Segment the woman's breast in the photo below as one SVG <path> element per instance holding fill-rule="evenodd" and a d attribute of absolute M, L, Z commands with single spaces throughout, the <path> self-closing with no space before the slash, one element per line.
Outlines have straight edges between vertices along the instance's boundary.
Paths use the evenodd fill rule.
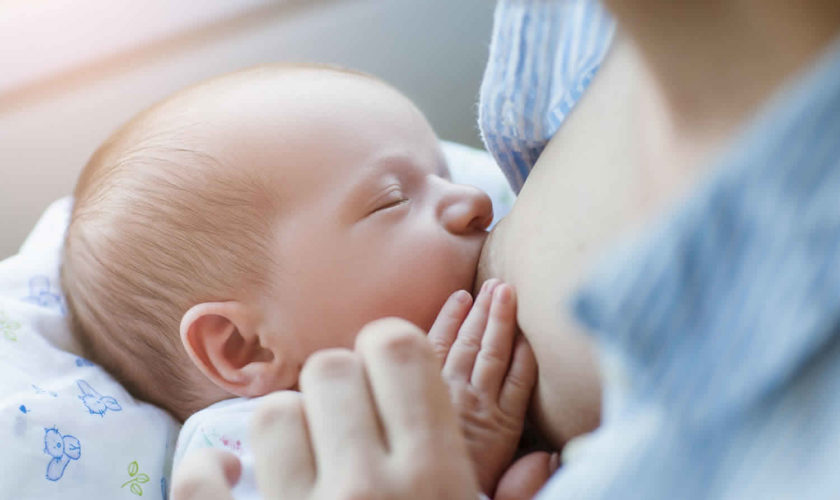
<path fill-rule="evenodd" d="M 636 219 L 640 205 L 640 181 L 633 159 L 636 135 L 633 119 L 633 56 L 624 44 L 617 44 L 589 89 L 567 121 L 549 143 L 532 170 L 510 214 L 497 225 L 485 244 L 479 264 L 477 284 L 490 277 L 498 277 L 514 286 L 518 295 L 518 320 L 521 329 L 535 351 L 540 371 L 540 381 L 533 408 L 538 424 L 552 441 L 558 445 L 574 436 L 591 429 L 597 424 L 600 407 L 600 394 L 596 367 L 588 339 L 573 319 L 567 306 L 575 290 L 596 258 Z"/>

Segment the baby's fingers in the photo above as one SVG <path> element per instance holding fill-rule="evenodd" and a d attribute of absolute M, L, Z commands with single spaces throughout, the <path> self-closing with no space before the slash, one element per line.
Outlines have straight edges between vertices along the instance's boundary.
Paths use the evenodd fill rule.
<path fill-rule="evenodd" d="M 451 347 L 445 361 L 442 371 L 443 378 L 448 381 L 460 381 L 469 382 L 474 365 L 476 357 L 480 349 L 482 339 L 487 323 L 493 289 L 499 284 L 499 280 L 492 279 L 485 282 L 478 294 Z"/>
<path fill-rule="evenodd" d="M 520 418 L 524 418 L 533 388 L 536 382 L 537 374 L 536 361 L 533 352 L 525 338 L 520 335 L 516 340 L 513 357 L 502 386 L 499 398 L 499 408 L 506 414 Z"/>
<path fill-rule="evenodd" d="M 433 350 L 442 367 L 450 349 L 457 336 L 458 330 L 466 317 L 472 303 L 472 298 L 468 292 L 464 290 L 459 290 L 451 295 L 446 302 L 428 333 L 428 338 L 432 345 Z"/>
<path fill-rule="evenodd" d="M 500 389 L 511 362 L 511 354 L 516 333 L 516 298 L 512 286 L 501 284 L 494 289 L 489 317 L 471 379 L 472 385 L 488 395 L 495 401 L 499 394 Z"/>

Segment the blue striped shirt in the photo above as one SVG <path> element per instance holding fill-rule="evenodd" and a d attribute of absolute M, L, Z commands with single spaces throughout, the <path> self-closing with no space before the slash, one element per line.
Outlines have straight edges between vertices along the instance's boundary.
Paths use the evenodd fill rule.
<path fill-rule="evenodd" d="M 547 143 L 573 108 L 599 67 L 610 45 L 616 24 L 598 3 L 578 0 L 544 1 L 503 0 L 497 4 L 489 59 L 480 91 L 479 124 L 485 145 L 501 167 L 515 192 L 519 192 L 531 168 Z"/>
<path fill-rule="evenodd" d="M 602 263 L 574 300 L 574 312 L 598 340 L 607 369 L 603 423 L 545 488 L 540 498 L 840 498 L 840 173 L 840 39 L 804 75 L 777 95 L 721 156 L 684 204 L 651 225 L 646 232 L 623 244 Z M 506 62 L 530 60 L 523 52 L 547 44 L 547 38 L 523 34 L 527 27 L 540 25 L 558 12 L 599 7 L 585 2 L 502 1 L 497 12 L 494 51 L 485 77 L 504 75 L 505 81 L 484 82 L 482 100 L 502 94 L 499 88 L 509 83 L 506 95 L 539 94 L 542 109 L 524 97 L 511 106 L 515 115 L 497 125 L 486 117 L 506 106 L 482 102 L 484 138 L 512 182 L 521 184 L 552 131 L 542 128 L 552 120 L 535 121 L 531 116 L 561 116 L 568 110 L 563 96 L 577 92 L 564 87 L 567 83 L 585 85 L 594 66 L 585 68 L 579 78 L 529 80 L 514 74 L 552 72 L 560 55 L 542 59 L 546 65 L 497 67 Z M 612 33 L 601 19 L 569 31 L 565 20 L 554 17 L 560 33 L 578 33 L 555 39 L 554 52 L 602 53 Z M 602 38 L 587 48 L 579 45 L 589 27 Z M 519 33 L 507 41 L 501 33 Z M 504 19 L 509 8 L 519 14 Z M 517 139 L 508 141 L 512 125 Z"/>

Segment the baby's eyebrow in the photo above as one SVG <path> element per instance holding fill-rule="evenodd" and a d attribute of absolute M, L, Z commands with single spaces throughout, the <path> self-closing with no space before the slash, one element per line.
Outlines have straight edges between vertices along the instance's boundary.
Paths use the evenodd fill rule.
<path fill-rule="evenodd" d="M 347 188 L 342 197 L 340 212 L 346 215 L 349 220 L 354 220 L 359 216 L 360 208 L 369 202 L 369 198 L 374 194 L 373 192 L 382 176 L 389 172 L 393 163 L 401 161 L 399 158 L 389 156 L 375 161 L 370 164 L 363 167 L 360 174 Z"/>
<path fill-rule="evenodd" d="M 349 188 L 346 195 L 347 204 L 354 204 L 355 200 L 361 199 L 369 193 L 372 186 L 375 186 L 382 177 L 388 174 L 394 174 L 400 177 L 415 168 L 412 159 L 409 155 L 401 153 L 395 153 L 382 156 L 374 160 L 363 168 L 363 172 Z M 446 179 L 450 179 L 450 175 L 447 163 L 441 158 L 436 164 L 434 174 Z"/>

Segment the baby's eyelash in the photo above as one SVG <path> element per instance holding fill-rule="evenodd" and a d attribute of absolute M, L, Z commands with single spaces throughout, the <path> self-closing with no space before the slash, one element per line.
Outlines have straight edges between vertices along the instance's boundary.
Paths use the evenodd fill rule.
<path fill-rule="evenodd" d="M 391 186 L 379 196 L 377 201 L 375 202 L 374 207 L 370 214 L 396 207 L 405 203 L 409 200 L 408 198 L 403 192 L 400 186 L 395 184 Z"/>
<path fill-rule="evenodd" d="M 402 198 L 393 200 L 388 203 L 384 205 L 379 207 L 376 211 L 384 210 L 396 207 L 405 203 L 409 201 L 409 199 L 404 197 Z"/>

